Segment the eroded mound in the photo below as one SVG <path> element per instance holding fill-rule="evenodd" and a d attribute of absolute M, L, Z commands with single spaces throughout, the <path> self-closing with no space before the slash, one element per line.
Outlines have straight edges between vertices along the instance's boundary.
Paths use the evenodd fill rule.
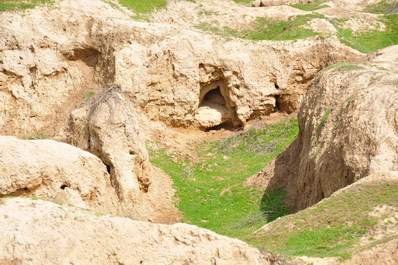
<path fill-rule="evenodd" d="M 4 264 L 16 263 L 31 264 L 63 264 L 67 263 L 82 264 L 241 264 L 270 264 L 269 260 L 256 249 L 241 241 L 218 235 L 211 231 L 184 224 L 164 225 L 136 221 L 126 218 L 119 218 L 107 216 L 98 216 L 94 214 L 80 209 L 44 201 L 19 198 L 6 199 L 2 198 L 0 202 L 0 225 L 1 229 L 0 254 L 0 262 Z"/>
<path fill-rule="evenodd" d="M 304 101 L 299 113 L 299 120 L 300 132 L 296 141 L 269 166 L 251 180 L 267 188 L 284 186 L 287 190 L 289 202 L 295 211 L 303 209 L 330 195 L 335 191 L 371 174 L 378 173 L 398 171 L 398 121 L 398 84 L 397 55 L 398 45 L 380 51 L 375 54 L 375 58 L 364 64 L 343 63 L 332 66 L 319 74 Z"/>

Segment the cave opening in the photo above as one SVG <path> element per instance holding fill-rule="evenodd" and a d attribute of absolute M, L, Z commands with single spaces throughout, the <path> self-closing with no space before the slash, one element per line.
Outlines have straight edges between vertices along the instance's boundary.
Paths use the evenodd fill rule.
<path fill-rule="evenodd" d="M 218 80 L 207 84 L 202 84 L 199 97 L 199 102 L 198 109 L 196 115 L 197 120 L 202 128 L 206 131 L 223 129 L 230 130 L 236 128 L 239 124 L 236 117 L 237 117 L 235 109 L 230 102 L 226 84 L 222 80 Z"/>
<path fill-rule="evenodd" d="M 215 108 L 218 106 L 222 106 L 220 107 L 226 108 L 226 101 L 224 97 L 221 92 L 220 88 L 219 86 L 214 89 L 207 92 L 202 98 L 200 102 L 199 107 L 200 107 L 206 106 Z"/>

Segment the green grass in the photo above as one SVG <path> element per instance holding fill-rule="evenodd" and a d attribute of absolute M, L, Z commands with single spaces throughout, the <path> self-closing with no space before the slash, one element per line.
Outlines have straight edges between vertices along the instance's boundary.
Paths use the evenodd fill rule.
<path fill-rule="evenodd" d="M 355 186 L 348 190 L 344 191 L 332 198 L 324 200 L 313 207 L 308 208 L 293 215 L 289 215 L 272 223 L 270 227 L 267 231 L 253 235 L 249 240 L 249 242 L 261 248 L 280 253 L 284 255 L 291 256 L 303 255 L 317 257 L 324 257 L 339 256 L 342 258 L 348 258 L 354 253 L 364 248 L 358 249 L 355 246 L 361 236 L 366 236 L 367 232 L 375 227 L 383 219 L 369 216 L 369 212 L 378 206 L 383 205 L 398 206 L 398 181 L 381 183 L 366 183 Z M 370 247 L 374 245 L 374 242 L 365 247 Z"/>
<path fill-rule="evenodd" d="M 239 4 L 243 4 L 247 5 L 251 4 L 254 0 L 232 0 L 235 2 Z"/>
<path fill-rule="evenodd" d="M 44 139 L 48 138 L 45 134 L 44 132 L 40 132 L 36 134 L 36 135 L 28 137 L 27 139 L 30 140 L 35 140 Z"/>
<path fill-rule="evenodd" d="M 328 119 L 330 114 L 331 114 L 331 109 L 326 109 L 324 113 L 319 124 L 317 126 L 316 131 L 318 131 L 319 132 L 325 125 Z"/>
<path fill-rule="evenodd" d="M 301 27 L 309 21 L 315 18 L 321 18 L 324 16 L 317 14 L 308 15 L 298 16 L 295 19 L 287 21 L 271 20 L 264 18 L 259 18 L 254 26 L 249 30 L 244 31 L 237 34 L 240 38 L 241 37 L 253 40 L 295 40 L 313 36 L 320 35 L 312 30 Z"/>
<path fill-rule="evenodd" d="M 305 4 L 295 4 L 291 5 L 291 6 L 304 11 L 312 11 L 324 8 L 329 7 L 328 5 L 322 5 L 326 2 L 328 2 L 325 0 L 317 0 L 316 2 Z"/>
<path fill-rule="evenodd" d="M 84 97 L 84 100 L 87 101 L 91 99 L 96 93 L 93 91 L 88 91 Z"/>
<path fill-rule="evenodd" d="M 250 28 L 242 31 L 239 31 L 226 27 L 222 29 L 215 27 L 208 23 L 202 23 L 196 26 L 197 28 L 217 34 L 226 37 L 234 37 L 258 41 L 259 40 L 273 40 L 277 41 L 282 40 L 295 40 L 318 35 L 320 34 L 308 29 L 302 27 L 309 21 L 315 18 L 322 18 L 325 16 L 318 14 L 312 14 L 310 15 L 297 16 L 295 19 L 287 21 L 281 20 L 272 20 L 265 18 L 258 18 L 255 23 L 252 24 Z"/>
<path fill-rule="evenodd" d="M 319 81 L 325 73 L 325 72 L 333 70 L 338 71 L 346 71 L 355 70 L 366 69 L 365 67 L 359 64 L 354 63 L 350 62 L 338 62 L 340 63 L 333 64 L 326 67 L 316 74 L 315 81 Z"/>
<path fill-rule="evenodd" d="M 55 3 L 54 2 L 53 0 L 1 0 L 0 3 L 0 11 L 11 11 L 27 9 L 33 8 L 38 5 L 51 4 Z"/>
<path fill-rule="evenodd" d="M 376 4 L 370 5 L 367 6 L 364 10 L 364 12 L 379 14 L 387 14 L 398 13 L 398 3 L 396 2 L 392 3 L 388 3 L 386 2 L 388 1 L 384 0 Z"/>
<path fill-rule="evenodd" d="M 156 9 L 164 8 L 167 4 L 167 0 L 119 0 L 119 3 L 124 6 L 128 8 L 133 10 L 138 13 L 149 13 L 155 10 Z"/>
<path fill-rule="evenodd" d="M 298 132 L 298 126 L 296 118 L 292 120 L 269 126 L 261 130 L 252 129 L 245 133 L 238 134 L 215 142 L 209 142 L 198 145 L 196 151 L 198 158 L 193 161 L 179 159 L 175 155 L 169 154 L 163 149 L 150 149 L 151 162 L 156 166 L 162 169 L 173 178 L 176 191 L 176 203 L 184 218 L 184 222 L 194 224 L 214 231 L 218 233 L 242 239 L 252 232 L 268 222 L 288 213 L 288 208 L 284 203 L 285 194 L 284 190 L 274 190 L 264 195 L 258 190 L 244 186 L 243 182 L 248 177 L 258 172 L 278 154 L 282 152 L 295 138 Z"/>
<path fill-rule="evenodd" d="M 337 25 L 338 33 L 339 40 L 343 43 L 359 51 L 364 53 L 368 53 L 387 47 L 398 44 L 398 14 L 389 14 L 385 15 L 381 18 L 381 22 L 387 26 L 385 31 L 376 30 L 372 30 L 363 32 L 359 32 L 355 33 L 350 29 L 344 29 Z"/>

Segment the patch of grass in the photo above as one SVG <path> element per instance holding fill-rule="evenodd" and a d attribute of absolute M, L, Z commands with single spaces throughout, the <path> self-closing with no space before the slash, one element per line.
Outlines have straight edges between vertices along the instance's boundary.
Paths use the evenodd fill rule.
<path fill-rule="evenodd" d="M 287 21 L 279 20 L 272 20 L 265 18 L 258 18 L 256 22 L 252 24 L 250 28 L 242 31 L 238 31 L 234 29 L 226 27 L 221 29 L 222 28 L 215 27 L 208 23 L 202 23 L 197 25 L 196 27 L 202 30 L 211 32 L 218 35 L 226 37 L 234 37 L 257 41 L 262 40 L 295 40 L 318 35 L 320 34 L 308 29 L 302 27 L 309 21 L 315 18 L 324 18 L 324 16 L 319 14 L 312 14 L 310 15 L 297 16 L 295 19 Z"/>
<path fill-rule="evenodd" d="M 232 0 L 235 2 L 239 4 L 243 4 L 247 5 L 251 4 L 254 0 Z"/>
<path fill-rule="evenodd" d="M 270 191 L 262 198 L 262 192 L 252 188 L 243 186 L 243 182 L 250 176 L 258 172 L 276 156 L 283 151 L 295 139 L 298 132 L 298 123 L 296 119 L 269 126 L 261 130 L 255 129 L 213 142 L 206 142 L 197 146 L 196 151 L 198 157 L 195 161 L 179 159 L 176 155 L 166 153 L 165 149 L 156 149 L 149 148 L 151 161 L 156 166 L 162 169 L 173 178 L 176 191 L 176 204 L 184 217 L 183 221 L 189 223 L 212 230 L 218 233 L 242 239 L 269 221 L 287 213 L 288 208 L 283 203 L 285 194 L 283 190 Z"/>
<path fill-rule="evenodd" d="M 84 97 L 84 100 L 87 101 L 91 99 L 96 93 L 93 91 L 88 91 Z"/>
<path fill-rule="evenodd" d="M 329 7 L 328 5 L 322 5 L 326 2 L 328 2 L 325 0 L 317 0 L 316 2 L 305 4 L 295 4 L 291 5 L 291 6 L 304 11 L 312 11 L 324 8 Z"/>
<path fill-rule="evenodd" d="M 156 9 L 164 8 L 167 4 L 167 0 L 119 0 L 119 3 L 124 6 L 128 8 L 133 10 L 138 13 L 149 13 L 155 10 Z"/>
<path fill-rule="evenodd" d="M 287 192 L 281 188 L 278 188 L 268 192 L 265 192 L 263 196 L 261 201 L 260 208 L 263 212 L 268 222 L 271 222 L 278 218 L 286 215 L 289 213 L 290 207 L 284 203 L 284 202 L 287 197 Z"/>
<path fill-rule="evenodd" d="M 27 139 L 29 140 L 33 140 L 46 139 L 47 137 L 44 132 L 40 132 L 36 134 L 36 135 L 28 137 Z"/>
<path fill-rule="evenodd" d="M 249 242 L 259 247 L 289 256 L 302 255 L 317 257 L 326 257 L 339 256 L 343 259 L 349 258 L 351 254 L 364 248 L 356 249 L 356 244 L 360 238 L 364 236 L 378 224 L 381 218 L 372 217 L 368 214 L 376 207 L 383 205 L 397 206 L 398 202 L 398 181 L 389 181 L 391 182 L 365 183 L 354 186 L 328 199 L 322 201 L 313 207 L 308 208 L 295 214 L 286 216 L 271 223 L 269 228 L 263 232 L 255 234 L 250 237 Z M 376 242 L 372 241 L 370 244 L 374 246 Z"/>
<path fill-rule="evenodd" d="M 386 31 L 377 30 L 373 30 L 355 33 L 350 29 L 345 29 L 341 27 L 337 26 L 338 33 L 338 37 L 341 42 L 359 51 L 364 53 L 368 53 L 387 47 L 398 44 L 398 14 L 389 14 L 382 17 L 380 21 L 386 25 Z"/>
<path fill-rule="evenodd" d="M 15 11 L 20 10 L 33 8 L 39 5 L 52 4 L 54 3 L 54 0 L 2 0 L 0 3 L 0 11 Z"/>
<path fill-rule="evenodd" d="M 254 26 L 251 30 L 247 30 L 237 34 L 238 36 L 249 39 L 254 40 L 295 40 L 318 35 L 320 34 L 308 29 L 302 27 L 309 21 L 315 18 L 323 18 L 323 15 L 315 14 L 299 16 L 298 15 L 295 19 L 287 21 L 270 20 L 265 18 L 259 18 Z"/>
<path fill-rule="evenodd" d="M 328 119 L 330 114 L 331 114 L 331 109 L 326 109 L 324 113 L 319 124 L 317 126 L 316 131 L 318 131 L 318 132 L 323 128 L 326 123 Z"/>
<path fill-rule="evenodd" d="M 378 3 L 370 5 L 367 6 L 363 11 L 365 12 L 379 14 L 387 14 L 398 13 L 398 3 L 396 2 L 389 3 L 385 0 L 383 0 Z"/>

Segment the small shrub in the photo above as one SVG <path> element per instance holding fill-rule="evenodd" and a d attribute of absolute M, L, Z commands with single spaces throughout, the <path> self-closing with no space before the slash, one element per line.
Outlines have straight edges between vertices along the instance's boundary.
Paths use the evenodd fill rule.
<path fill-rule="evenodd" d="M 89 101 L 96 93 L 93 91 L 88 91 L 84 97 L 85 102 L 86 101 Z"/>

